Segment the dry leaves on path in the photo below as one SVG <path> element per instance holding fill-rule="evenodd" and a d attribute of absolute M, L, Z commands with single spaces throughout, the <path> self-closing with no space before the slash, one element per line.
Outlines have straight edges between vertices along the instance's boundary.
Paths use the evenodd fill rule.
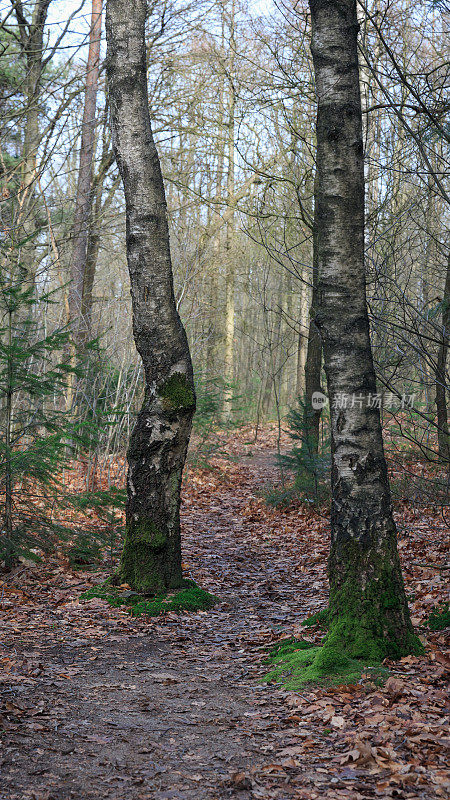
<path fill-rule="evenodd" d="M 285 636 L 305 634 L 300 621 L 326 604 L 327 519 L 302 506 L 282 511 L 267 507 L 260 495 L 261 485 L 277 478 L 273 460 L 276 431 L 266 428 L 261 443 L 250 446 L 248 429 L 230 437 L 229 453 L 241 461 L 214 460 L 215 470 L 190 470 L 183 498 L 184 572 L 223 600 L 213 611 L 136 620 L 102 601 L 80 602 L 80 592 L 107 576 L 109 564 L 98 574 L 74 573 L 58 559 L 33 567 L 23 565 L 0 584 L 2 637 L 0 661 L 2 772 L 1 800 L 170 800 L 222 800 L 226 798 L 276 800 L 331 798 L 443 798 L 448 792 L 445 745 L 448 662 L 445 632 L 429 632 L 422 624 L 443 595 L 442 571 L 429 566 L 443 566 L 446 547 L 444 524 L 432 509 L 418 512 L 403 505 L 397 512 L 401 532 L 400 551 L 413 613 L 428 651 L 425 658 L 408 657 L 390 666 L 392 675 L 382 688 L 366 680 L 355 686 L 304 689 L 299 693 L 260 684 L 265 648 Z M 318 642 L 322 633 L 313 629 L 309 635 Z"/>

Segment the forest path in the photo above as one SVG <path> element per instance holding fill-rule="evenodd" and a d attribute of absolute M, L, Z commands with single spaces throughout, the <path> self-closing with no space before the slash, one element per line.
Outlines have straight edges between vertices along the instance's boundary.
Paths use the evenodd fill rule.
<path fill-rule="evenodd" d="M 353 691 L 313 689 L 297 694 L 262 685 L 261 649 L 282 635 L 302 634 L 298 622 L 326 602 L 325 565 L 327 548 L 326 521 L 307 511 L 281 512 L 268 508 L 259 495 L 262 486 L 274 479 L 273 452 L 267 448 L 265 454 L 222 463 L 220 471 L 192 471 L 183 501 L 184 570 L 223 601 L 211 611 L 137 620 L 99 600 L 79 602 L 80 592 L 101 576 L 76 575 L 59 567 L 27 570 L 17 577 L 17 593 L 4 599 L 3 643 L 4 657 L 0 664 L 0 687 L 3 691 L 0 781 L 0 800 L 224 800 L 231 797 L 240 800 L 368 799 L 375 796 L 419 798 L 439 797 L 439 785 L 416 788 L 406 761 L 407 783 L 398 782 L 396 770 L 391 796 L 389 765 L 364 756 L 350 769 L 342 755 L 354 748 L 361 722 L 372 718 L 375 706 L 376 727 L 365 730 L 365 737 L 379 735 L 381 712 L 390 713 L 391 701 L 384 701 L 378 690 L 353 687 Z M 410 755 L 403 730 L 399 734 L 406 760 Z M 433 702 L 440 708 L 442 690 L 437 687 Z M 391 722 L 382 736 L 397 736 Z M 395 724 L 409 724 L 404 712 Z M 18 612 L 17 594 L 24 591 Z M 416 780 L 425 780 L 424 768 Z"/>
<path fill-rule="evenodd" d="M 1 771 L 0 800 L 66 800 L 194 798 L 256 797 L 290 797 L 289 776 L 281 766 L 255 778 L 255 770 L 284 759 L 278 754 L 289 741 L 279 729 L 282 694 L 260 685 L 254 673 L 261 646 L 300 612 L 307 613 L 299 596 L 300 580 L 306 596 L 311 577 L 306 573 L 293 582 L 299 562 L 282 541 L 287 532 L 280 530 L 278 542 L 273 541 L 274 520 L 269 513 L 266 526 L 261 525 L 259 502 L 252 512 L 252 497 L 273 474 L 273 452 L 226 465 L 225 474 L 213 473 L 185 501 L 183 515 L 187 571 L 224 601 L 213 611 L 144 621 L 135 620 L 97 600 L 79 604 L 77 594 L 60 576 L 61 588 L 55 599 L 54 581 L 36 583 L 37 603 L 23 607 L 22 617 L 6 637 L 9 655 L 16 658 L 16 675 L 6 696 L 14 723 L 9 728 Z M 283 725 L 292 730 L 292 722 Z"/>

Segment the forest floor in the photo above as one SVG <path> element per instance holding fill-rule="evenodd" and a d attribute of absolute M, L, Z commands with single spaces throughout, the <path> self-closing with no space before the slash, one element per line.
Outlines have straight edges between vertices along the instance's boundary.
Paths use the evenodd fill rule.
<path fill-rule="evenodd" d="M 47 561 L 35 567 L 23 565 L 0 586 L 2 645 L 0 657 L 0 800 L 164 800 L 175 797 L 190 800 L 325 798 L 438 798 L 447 797 L 445 693 L 449 662 L 443 632 L 430 632 L 425 623 L 431 609 L 444 597 L 444 558 L 449 533 L 436 508 L 419 509 L 401 503 L 398 512 L 400 548 L 408 593 L 415 592 L 411 615 L 428 650 L 423 658 L 409 657 L 391 665 L 391 676 L 383 687 L 376 687 L 369 678 L 349 687 L 305 688 L 301 693 L 262 683 L 265 647 L 287 635 L 306 635 L 299 622 L 327 604 L 325 567 L 328 544 L 328 520 L 311 509 L 299 507 L 281 511 L 268 507 L 260 495 L 261 488 L 275 479 L 273 429 L 266 429 L 255 446 L 245 443 L 248 431 L 231 437 L 227 448 L 234 459 L 215 459 L 216 470 L 190 469 L 183 499 L 184 572 L 222 600 L 211 611 L 137 619 L 101 600 L 80 601 L 81 592 L 104 579 L 106 572 L 74 572 L 62 561 Z M 319 631 L 306 634 L 317 640 Z"/>

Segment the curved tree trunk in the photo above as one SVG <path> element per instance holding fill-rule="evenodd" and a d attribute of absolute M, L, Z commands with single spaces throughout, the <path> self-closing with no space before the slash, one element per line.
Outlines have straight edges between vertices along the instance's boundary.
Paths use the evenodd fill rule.
<path fill-rule="evenodd" d="M 312 44 L 318 103 L 317 130 L 317 159 L 318 181 L 317 200 L 319 291 L 320 303 L 316 321 L 321 331 L 331 410 L 332 442 L 332 533 L 329 566 L 330 592 L 330 631 L 324 647 L 335 647 L 351 656 L 376 660 L 421 651 L 421 644 L 412 631 L 400 566 L 383 443 L 379 409 L 373 401 L 376 385 L 371 349 L 365 289 L 364 249 L 364 173 L 360 93 L 358 68 L 356 0 L 310 0 L 313 27 Z"/>
<path fill-rule="evenodd" d="M 107 73 L 116 159 L 123 180 L 126 204 L 127 250 L 133 309 L 133 331 L 137 348 L 142 358 L 145 374 L 145 398 L 131 437 L 128 455 L 127 529 L 119 576 L 137 590 L 150 593 L 180 586 L 182 581 L 179 510 L 181 481 L 195 405 L 192 365 L 186 335 L 176 309 L 174 293 L 165 195 L 159 160 L 152 134 L 148 104 L 145 36 L 146 0 L 108 0 L 106 13 L 107 51 Z"/>

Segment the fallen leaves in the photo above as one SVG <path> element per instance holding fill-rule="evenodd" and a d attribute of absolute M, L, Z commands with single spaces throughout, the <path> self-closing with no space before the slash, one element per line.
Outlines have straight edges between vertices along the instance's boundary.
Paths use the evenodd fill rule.
<path fill-rule="evenodd" d="M 301 694 L 258 685 L 265 668 L 261 661 L 268 646 L 289 635 L 305 636 L 301 621 L 327 604 L 326 559 L 328 548 L 328 521 L 310 509 L 290 508 L 282 511 L 268 507 L 259 495 L 262 484 L 276 479 L 272 458 L 275 442 L 274 431 L 264 429 L 256 458 L 239 462 L 214 459 L 215 470 L 190 470 L 183 498 L 184 571 L 222 600 L 220 607 L 206 614 L 168 615 L 152 620 L 132 620 L 121 609 L 112 609 L 103 600 L 80 604 L 79 593 L 105 578 L 111 567 L 110 563 L 101 574 L 71 573 L 60 559 L 26 567 L 0 585 L 1 611 L 5 652 L 0 659 L 0 679 L 6 700 L 0 707 L 0 726 L 9 738 L 20 732 L 20 748 L 13 755 L 19 765 L 24 743 L 46 742 L 45 760 L 51 759 L 51 747 L 61 747 L 80 772 L 80 742 L 90 748 L 89 759 L 104 750 L 102 773 L 103 797 L 136 796 L 115 785 L 125 778 L 142 787 L 136 797 L 155 799 L 153 790 L 146 790 L 148 764 L 154 764 L 151 780 L 184 800 L 206 794 L 221 799 L 235 793 L 265 800 L 363 799 L 368 797 L 445 798 L 448 787 L 444 749 L 446 688 L 444 682 L 449 670 L 445 632 L 420 631 L 427 639 L 427 658 L 407 657 L 390 666 L 392 674 L 383 687 L 374 687 L 370 677 L 353 686 L 303 689 Z M 442 596 L 443 582 L 428 563 L 442 564 L 446 549 L 441 520 L 426 511 L 417 512 L 404 505 L 396 514 L 402 532 L 401 555 L 415 619 L 422 623 Z M 136 713 L 141 726 L 155 725 L 155 735 L 148 748 L 134 747 L 126 742 Z M 250 438 L 248 431 L 234 432 L 228 444 L 230 455 L 242 457 L 250 448 L 242 442 Z M 84 718 L 79 694 L 84 692 L 84 702 L 100 703 L 100 723 Z M 107 758 L 114 749 L 137 757 L 133 769 L 117 756 L 116 766 Z M 154 644 L 165 646 L 173 662 L 154 664 Z M 74 739 L 58 745 L 60 720 L 73 727 Z M 140 636 L 147 649 L 143 660 L 133 661 L 130 652 Z M 231 711 L 224 693 L 243 697 L 246 703 Z M 40 700 L 29 700 L 43 689 L 56 705 Z M 323 632 L 313 628 L 307 634 L 315 644 Z M 110 664 L 104 655 L 113 646 L 118 657 Z M 202 750 L 191 747 L 198 730 Z M 223 771 L 210 768 L 216 759 L 222 760 Z M 176 711 L 170 709 L 171 698 L 179 698 Z M 64 652 L 63 662 L 47 651 Z M 208 694 L 219 685 L 213 705 Z M 222 751 L 214 742 L 222 731 Z M 91 676 L 88 688 L 83 685 L 85 675 Z M 20 799 L 33 795 L 20 789 Z M 43 787 L 36 795 L 52 794 Z M 54 700 L 66 703 L 63 710 Z"/>
<path fill-rule="evenodd" d="M 353 749 L 345 753 L 340 760 L 340 764 L 354 763 L 360 766 L 369 764 L 374 766 L 376 762 L 376 749 L 371 746 L 368 742 L 356 737 Z"/>
<path fill-rule="evenodd" d="M 346 721 L 344 717 L 339 715 L 335 715 L 330 718 L 330 725 L 335 728 L 339 729 L 343 729 L 346 725 Z"/>
<path fill-rule="evenodd" d="M 405 683 L 401 680 L 393 677 L 389 677 L 385 684 L 385 689 L 390 696 L 391 700 L 395 701 L 401 697 L 404 691 L 405 687 Z"/>

